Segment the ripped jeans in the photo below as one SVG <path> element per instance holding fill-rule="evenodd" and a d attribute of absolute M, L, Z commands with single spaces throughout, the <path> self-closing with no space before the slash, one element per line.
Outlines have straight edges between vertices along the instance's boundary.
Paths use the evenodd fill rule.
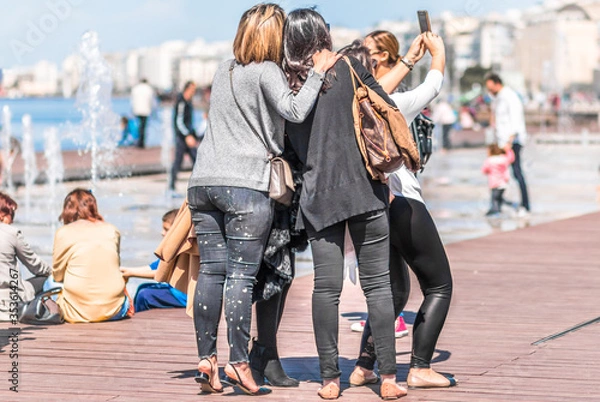
<path fill-rule="evenodd" d="M 227 327 L 228 343 L 230 349 L 229 362 L 233 364 L 248 361 L 248 345 L 250 334 L 253 290 L 272 222 L 273 212 L 273 204 L 267 193 L 245 188 L 221 186 L 196 186 L 188 189 L 188 201 L 199 248 L 200 266 L 194 301 L 194 321 L 199 358 L 201 359 L 216 355 L 218 326 L 224 302 Z"/>

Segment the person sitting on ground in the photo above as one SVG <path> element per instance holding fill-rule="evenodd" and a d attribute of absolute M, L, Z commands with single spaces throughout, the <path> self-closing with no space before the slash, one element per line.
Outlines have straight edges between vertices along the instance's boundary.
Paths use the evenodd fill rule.
<path fill-rule="evenodd" d="M 138 144 L 139 134 L 139 128 L 135 119 L 129 119 L 125 116 L 122 116 L 120 125 L 121 127 L 122 135 L 121 139 L 118 144 L 119 147 L 126 146 L 132 146 Z"/>
<path fill-rule="evenodd" d="M 482 168 L 482 172 L 488 176 L 488 184 L 491 191 L 491 200 L 490 209 L 485 216 L 496 216 L 500 214 L 502 205 L 505 204 L 509 205 L 519 211 L 519 203 L 506 201 L 503 196 L 505 190 L 510 180 L 509 167 L 514 161 L 515 155 L 512 149 L 512 144 L 506 143 L 505 148 L 501 148 L 496 143 L 488 145 L 488 156 Z"/>
<path fill-rule="evenodd" d="M 13 199 L 0 191 L 0 321 L 12 321 L 13 323 L 17 321 L 16 303 L 31 301 L 42 289 L 43 284 L 51 272 L 51 266 L 37 256 L 25 240 L 21 231 L 12 225 L 18 205 Z M 22 276 L 17 265 L 18 260 L 35 276 L 27 280 L 22 280 Z M 11 297 L 15 293 L 19 296 L 17 301 Z"/>
<path fill-rule="evenodd" d="M 169 284 L 164 282 L 154 283 L 142 283 L 138 288 L 134 300 L 135 312 L 145 311 L 154 308 L 175 308 L 186 307 L 187 301 L 187 295 Z M 132 277 L 154 279 L 155 273 L 158 267 L 160 259 L 158 259 L 147 266 L 130 268 L 126 267 L 121 267 L 121 272 L 126 280 Z M 178 210 L 179 209 L 173 209 L 164 214 L 162 218 L 162 236 L 164 237 L 172 225 Z"/>
<path fill-rule="evenodd" d="M 69 193 L 64 200 L 63 210 L 59 218 L 65 225 L 55 233 L 53 256 L 53 276 L 55 281 L 63 283 L 63 290 L 56 300 L 66 321 L 70 323 L 111 321 L 133 316 L 133 303 L 125 288 L 125 282 L 120 271 L 120 233 L 116 227 L 104 221 L 98 210 L 96 199 L 90 190 L 78 188 Z"/>

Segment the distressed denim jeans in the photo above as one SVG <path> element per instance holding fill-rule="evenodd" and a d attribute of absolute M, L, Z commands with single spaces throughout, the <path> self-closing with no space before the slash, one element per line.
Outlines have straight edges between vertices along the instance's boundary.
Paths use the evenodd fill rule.
<path fill-rule="evenodd" d="M 200 266 L 194 301 L 194 321 L 199 357 L 201 359 L 216 355 L 218 325 L 224 303 L 229 349 L 230 347 L 229 362 L 233 364 L 248 361 L 248 345 L 250 334 L 253 290 L 272 222 L 273 212 L 273 204 L 267 193 L 245 188 L 221 186 L 196 186 L 188 189 L 188 201 L 198 243 L 200 256 Z"/>

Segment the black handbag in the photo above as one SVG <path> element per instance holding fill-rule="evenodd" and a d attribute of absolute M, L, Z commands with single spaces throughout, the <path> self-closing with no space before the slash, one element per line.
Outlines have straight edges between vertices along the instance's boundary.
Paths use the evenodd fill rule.
<path fill-rule="evenodd" d="M 431 119 L 424 114 L 420 113 L 413 121 L 410 126 L 420 157 L 421 163 L 421 173 L 424 169 L 425 165 L 428 161 L 433 151 L 433 146 L 432 137 L 435 124 Z"/>
<path fill-rule="evenodd" d="M 19 322 L 24 324 L 39 325 L 55 325 L 65 323 L 57 303 L 50 297 L 61 292 L 61 288 L 57 287 L 41 293 L 35 296 L 33 300 L 23 303 L 21 306 L 19 314 Z"/>
<path fill-rule="evenodd" d="M 265 147 L 268 154 L 270 165 L 269 196 L 275 201 L 286 206 L 290 206 L 293 196 L 295 190 L 295 186 L 290 165 L 286 160 L 281 157 L 274 157 L 265 141 L 256 131 L 249 121 L 239 104 L 235 95 L 233 84 L 233 70 L 235 66 L 235 60 L 232 60 L 229 71 L 231 89 L 234 100 L 244 119 L 252 131 L 259 139 Z"/>

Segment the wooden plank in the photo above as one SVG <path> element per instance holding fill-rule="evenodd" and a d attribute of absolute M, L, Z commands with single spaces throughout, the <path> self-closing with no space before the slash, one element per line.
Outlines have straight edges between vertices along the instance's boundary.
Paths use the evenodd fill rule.
<path fill-rule="evenodd" d="M 410 390 L 404 401 L 590 401 L 600 400 L 597 379 L 600 375 L 598 340 L 600 336 L 600 324 L 592 325 L 540 346 L 530 345 L 536 340 L 598 316 L 597 297 L 600 291 L 600 213 L 448 245 L 447 250 L 452 266 L 455 287 L 450 314 L 438 343 L 433 365 L 436 370 L 455 374 L 460 382 L 456 388 L 443 390 Z M 130 320 L 109 323 L 65 325 L 53 327 L 23 327 L 20 334 L 19 351 L 20 379 L 18 399 L 5 385 L 0 391 L 0 401 L 24 400 L 155 401 L 162 400 L 197 401 L 200 389 L 194 380 L 197 358 L 192 320 L 181 309 L 144 311 Z M 293 401 L 318 400 L 319 377 L 318 360 L 312 331 L 311 308 L 312 276 L 295 279 L 290 292 L 285 315 L 279 332 L 281 361 L 288 372 L 303 381 L 298 389 L 277 389 L 260 399 L 268 401 Z M 349 388 L 348 381 L 360 343 L 360 334 L 349 331 L 350 324 L 365 316 L 366 307 L 360 287 L 346 282 L 340 306 L 340 366 L 342 370 L 343 401 L 378 401 L 378 386 Z M 407 376 L 412 336 L 396 340 L 398 380 L 403 382 Z M 8 335 L 13 329 L 8 323 L 0 323 L 0 372 L 6 372 L 10 366 Z M 422 300 L 415 277 L 411 281 L 412 290 L 405 316 L 410 326 Z M 225 325 L 222 321 L 219 330 L 218 353 L 221 367 L 226 361 L 227 352 Z M 236 400 L 256 400 L 229 388 L 225 396 L 236 395 Z M 201 398 L 220 398 L 216 394 Z"/>

